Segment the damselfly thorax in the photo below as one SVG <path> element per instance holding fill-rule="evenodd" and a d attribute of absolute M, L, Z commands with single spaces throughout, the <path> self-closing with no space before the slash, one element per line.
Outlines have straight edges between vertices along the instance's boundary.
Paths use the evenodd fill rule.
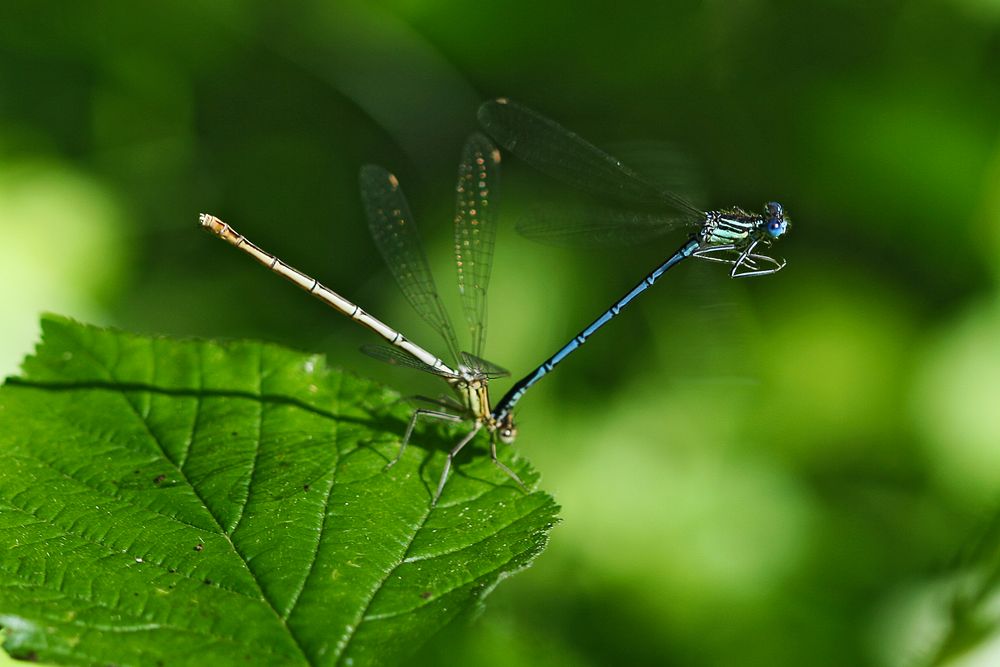
<path fill-rule="evenodd" d="M 749 213 L 738 208 L 707 212 L 704 224 L 699 233 L 702 243 L 713 245 L 734 244 L 746 244 L 756 228 L 760 226 L 763 220 L 762 216 Z"/>
<path fill-rule="evenodd" d="M 732 265 L 730 276 L 735 277 L 745 277 L 769 275 L 781 270 L 785 265 L 785 260 L 775 258 L 758 249 L 771 246 L 772 241 L 785 234 L 790 224 L 782 206 L 776 202 L 770 202 L 765 205 L 765 211 L 763 215 L 749 213 L 739 208 L 732 208 L 707 212 L 703 223 L 697 235 L 700 247 L 691 255 L 706 260 Z"/>
<path fill-rule="evenodd" d="M 496 418 L 492 413 L 492 403 L 489 392 L 489 378 L 477 370 L 462 366 L 457 375 L 446 379 L 458 398 L 454 409 L 461 412 L 468 421 L 479 424 L 506 444 L 514 443 L 517 433 L 512 417 Z"/>

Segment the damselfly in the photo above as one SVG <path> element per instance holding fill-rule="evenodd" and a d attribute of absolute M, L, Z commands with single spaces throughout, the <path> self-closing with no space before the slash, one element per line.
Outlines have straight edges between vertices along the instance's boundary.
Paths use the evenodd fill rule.
<path fill-rule="evenodd" d="M 478 114 L 480 123 L 499 144 L 538 169 L 575 187 L 616 203 L 614 208 L 591 208 L 582 219 L 542 219 L 520 224 L 519 231 L 536 240 L 571 244 L 590 241 L 597 238 L 607 241 L 644 242 L 672 229 L 687 227 L 697 230 L 677 251 L 558 351 L 512 387 L 493 409 L 493 419 L 502 420 L 509 417 L 514 406 L 527 390 L 582 344 L 671 268 L 690 256 L 733 266 L 730 273 L 733 278 L 768 275 L 783 269 L 786 263 L 765 253 L 765 249 L 789 230 L 790 221 L 779 202 L 767 202 L 761 215 L 734 208 L 703 212 L 681 196 L 640 175 L 617 159 L 555 122 L 525 107 L 502 98 L 481 105 Z M 620 205 L 631 206 L 633 210 L 623 210 Z"/>
<path fill-rule="evenodd" d="M 457 335 L 438 293 L 408 206 L 396 177 L 381 167 L 369 164 L 362 168 L 358 180 L 371 235 L 403 294 L 414 309 L 443 338 L 454 363 L 448 363 L 309 276 L 259 248 L 214 215 L 201 214 L 201 225 L 251 256 L 260 263 L 384 338 L 391 346 L 366 345 L 361 349 L 371 356 L 394 365 L 415 368 L 441 377 L 456 394 L 439 398 L 415 397 L 438 409 L 415 409 L 409 421 L 396 456 L 386 467 L 391 467 L 401 459 L 418 419 L 427 418 L 471 423 L 471 429 L 449 452 L 432 502 L 436 503 L 445 486 L 454 457 L 484 428 L 490 433 L 490 454 L 494 463 L 524 489 L 524 485 L 516 473 L 497 458 L 496 441 L 512 443 L 517 435 L 512 414 L 495 420 L 490 408 L 488 380 L 509 375 L 505 370 L 481 358 L 486 336 L 486 294 L 491 271 L 497 220 L 496 194 L 498 189 L 500 154 L 494 145 L 479 133 L 468 138 L 462 153 L 456 189 L 455 253 L 462 307 L 472 338 L 472 353 L 460 351 Z"/>

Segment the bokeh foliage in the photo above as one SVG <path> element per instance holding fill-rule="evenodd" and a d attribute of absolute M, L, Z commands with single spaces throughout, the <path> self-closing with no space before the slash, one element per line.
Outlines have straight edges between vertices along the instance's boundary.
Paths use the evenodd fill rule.
<path fill-rule="evenodd" d="M 355 352 L 367 334 L 197 230 L 196 213 L 210 210 L 259 243 L 424 341 L 432 338 L 395 291 L 366 234 L 355 184 L 358 166 L 375 161 L 397 172 L 412 202 L 442 287 L 451 283 L 449 227 L 455 163 L 480 99 L 508 94 L 598 142 L 670 139 L 699 164 L 709 203 L 757 208 L 768 198 L 784 203 L 796 224 L 779 249 L 789 268 L 771 279 L 735 282 L 695 262 L 679 268 L 523 401 L 519 442 L 565 510 L 549 550 L 533 569 L 498 590 L 482 619 L 428 648 L 427 664 L 912 665 L 933 654 L 948 621 L 946 594 L 956 552 L 993 514 L 1000 487 L 1000 39 L 1000 4 L 993 0 L 798 3 L 793 1 L 585 3 L 419 1 L 256 3 L 11 2 L 0 5 L 0 233 L 7 255 L 0 274 L 1 355 L 9 372 L 34 337 L 38 310 L 52 310 L 149 332 L 263 338 L 327 353 L 332 362 L 414 392 L 435 390 L 422 380 L 379 367 Z M 628 251 L 572 252 L 533 246 L 511 232 L 539 193 L 558 186 L 509 158 L 504 173 L 488 355 L 519 374 L 542 360 L 683 239 Z"/>

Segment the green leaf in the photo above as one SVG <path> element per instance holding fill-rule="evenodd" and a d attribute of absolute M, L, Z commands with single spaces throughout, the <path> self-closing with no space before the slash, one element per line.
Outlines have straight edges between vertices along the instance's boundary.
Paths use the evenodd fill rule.
<path fill-rule="evenodd" d="M 420 430 L 399 465 L 385 471 L 411 410 L 396 394 L 374 383 L 325 367 L 324 359 L 264 343 L 173 340 L 99 329 L 51 316 L 43 319 L 43 344 L 0 390 L 0 623 L 6 630 L 5 648 L 14 656 L 67 664 L 347 665 L 380 664 L 399 660 L 449 622 L 474 610 L 500 579 L 527 566 L 543 548 L 557 508 L 544 492 L 524 493 L 483 454 L 462 456 L 436 508 L 430 502 L 446 449 L 461 435 L 461 427 Z M 531 486 L 537 474 L 507 448 L 503 458 Z"/>

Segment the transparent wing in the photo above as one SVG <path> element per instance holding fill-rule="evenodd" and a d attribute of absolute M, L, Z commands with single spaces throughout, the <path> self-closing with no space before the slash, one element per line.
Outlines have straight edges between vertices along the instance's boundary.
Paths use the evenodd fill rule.
<path fill-rule="evenodd" d="M 493 379 L 511 376 L 508 370 L 470 353 L 462 351 L 461 356 L 462 365 L 473 372 L 480 377 L 488 379 Z"/>
<path fill-rule="evenodd" d="M 637 141 L 617 141 L 607 144 L 607 150 L 636 172 L 645 180 L 657 187 L 675 194 L 700 211 L 705 211 L 706 191 L 703 178 L 703 170 L 699 164 L 677 146 L 669 142 L 660 140 L 651 140 Z"/>
<path fill-rule="evenodd" d="M 415 369 L 447 378 L 453 377 L 452 374 L 443 371 L 428 365 L 408 354 L 399 348 L 388 346 L 370 344 L 362 345 L 362 352 L 374 358 L 391 365 Z"/>
<path fill-rule="evenodd" d="M 475 355 L 481 355 L 485 345 L 487 308 L 487 290 L 492 267 L 497 223 L 497 203 L 500 157 L 499 151 L 484 135 L 475 133 L 467 141 L 463 150 L 456 187 L 455 250 L 458 283 L 464 314 L 471 333 L 472 349 Z"/>
<path fill-rule="evenodd" d="M 361 168 L 359 180 L 362 198 L 371 234 L 386 264 L 404 295 L 416 312 L 436 330 L 446 342 L 453 359 L 458 360 L 458 346 L 456 334 L 438 293 L 406 200 L 395 176 L 379 166 L 367 165 Z"/>
<path fill-rule="evenodd" d="M 680 216 L 672 217 L 663 213 L 609 207 L 577 201 L 567 201 L 557 203 L 551 202 L 537 206 L 525 217 L 519 220 L 516 226 L 517 231 L 526 238 L 549 245 L 588 248 L 635 245 L 653 241 L 669 231 L 681 228 L 696 228 L 703 221 L 693 216 Z"/>
<path fill-rule="evenodd" d="M 579 189 L 622 202 L 665 206 L 678 213 L 695 214 L 698 210 L 684 198 L 648 181 L 617 159 L 555 122 L 527 108 L 502 98 L 482 104 L 478 112 L 479 121 L 489 134 L 502 146 L 538 169 Z"/>

